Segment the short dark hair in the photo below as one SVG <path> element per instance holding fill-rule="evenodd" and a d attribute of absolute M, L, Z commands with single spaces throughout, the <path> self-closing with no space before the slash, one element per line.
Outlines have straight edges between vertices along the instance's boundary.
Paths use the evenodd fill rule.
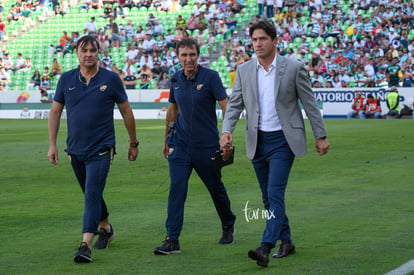
<path fill-rule="evenodd" d="M 249 30 L 249 34 L 251 38 L 253 34 L 253 32 L 257 29 L 261 29 L 266 32 L 266 34 L 270 36 L 273 41 L 276 37 L 277 36 L 275 27 L 274 26 L 270 21 L 262 20 L 260 20 L 252 25 Z"/>
<path fill-rule="evenodd" d="M 90 44 L 95 47 L 96 47 L 99 51 L 100 47 L 99 43 L 95 37 L 90 35 L 85 35 L 87 36 L 82 36 L 77 42 L 76 46 L 76 50 L 81 49 L 87 45 Z"/>
<path fill-rule="evenodd" d="M 178 56 L 179 54 L 179 48 L 183 47 L 187 47 L 192 48 L 194 45 L 196 48 L 198 57 L 200 54 L 200 48 L 197 42 L 193 39 L 187 38 L 183 38 L 177 43 L 176 48 L 176 52 Z"/>

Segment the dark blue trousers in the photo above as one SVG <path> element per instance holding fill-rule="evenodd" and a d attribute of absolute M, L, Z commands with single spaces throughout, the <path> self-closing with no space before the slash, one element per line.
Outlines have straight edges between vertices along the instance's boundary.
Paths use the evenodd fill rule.
<path fill-rule="evenodd" d="M 291 242 L 291 236 L 288 218 L 285 209 L 285 191 L 287 186 L 288 178 L 294 159 L 294 155 L 289 146 L 282 131 L 268 132 L 259 131 L 258 136 L 257 150 L 254 158 L 252 161 L 262 194 L 262 199 L 268 214 L 265 229 L 262 237 L 262 241 L 261 245 L 270 248 L 274 248 L 278 239 L 284 242 Z"/>
<path fill-rule="evenodd" d="M 106 219 L 109 216 L 106 204 L 103 198 L 103 193 L 112 159 L 113 151 L 110 149 L 99 153 L 91 157 L 85 158 L 84 156 L 70 155 L 72 168 L 84 194 L 84 205 L 83 226 L 82 233 L 98 233 L 99 222 Z"/>
<path fill-rule="evenodd" d="M 168 202 L 168 210 L 166 223 L 167 235 L 171 240 L 178 240 L 183 225 L 184 213 L 184 204 L 187 196 L 188 186 L 188 181 L 193 169 L 194 169 L 207 188 L 211 196 L 217 212 L 223 226 L 232 226 L 235 221 L 235 215 L 231 212 L 230 201 L 223 183 L 221 179 L 221 174 L 220 170 L 216 168 L 212 159 L 215 153 L 218 148 L 195 149 L 177 145 L 170 145 L 170 149 L 174 151 L 168 155 L 170 178 L 170 188 Z"/>
<path fill-rule="evenodd" d="M 263 15 L 264 11 L 264 4 L 258 4 L 258 15 L 261 17 Z"/>

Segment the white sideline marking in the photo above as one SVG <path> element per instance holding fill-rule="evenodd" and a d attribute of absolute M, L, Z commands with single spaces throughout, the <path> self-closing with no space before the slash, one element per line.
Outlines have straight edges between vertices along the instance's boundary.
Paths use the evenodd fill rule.
<path fill-rule="evenodd" d="M 412 260 L 408 262 L 393 270 L 385 274 L 386 275 L 402 275 L 407 274 L 413 271 L 414 271 L 414 260 Z"/>

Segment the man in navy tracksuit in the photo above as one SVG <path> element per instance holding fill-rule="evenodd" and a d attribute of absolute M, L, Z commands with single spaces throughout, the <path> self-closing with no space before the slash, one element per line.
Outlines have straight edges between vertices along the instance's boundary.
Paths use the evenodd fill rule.
<path fill-rule="evenodd" d="M 115 236 L 113 229 L 108 219 L 108 212 L 106 204 L 102 196 L 110 166 L 113 158 L 115 146 L 115 133 L 113 117 L 114 105 L 117 104 L 124 121 L 130 140 L 128 155 L 129 161 L 135 161 L 138 154 L 138 142 L 136 136 L 134 116 L 121 80 L 117 74 L 98 67 L 99 42 L 92 36 L 84 36 L 77 43 L 76 53 L 79 60 L 80 67 L 64 73 L 59 80 L 49 118 L 49 146 L 48 157 L 51 163 L 58 164 L 58 150 L 56 144 L 57 136 L 60 124 L 60 119 L 64 106 L 66 106 L 68 135 L 66 152 L 69 156 L 73 170 L 84 194 L 84 211 L 82 235 L 82 242 L 74 258 L 76 263 L 88 263 L 92 261 L 91 248 L 94 236 L 98 233 L 99 237 L 94 245 L 94 249 L 106 249 Z"/>
<path fill-rule="evenodd" d="M 216 105 L 217 101 L 221 108 L 224 116 L 227 102 L 227 95 L 218 73 L 212 70 L 200 66 L 196 63 L 199 56 L 199 47 L 193 39 L 184 39 L 177 43 L 177 55 L 183 69 L 172 76 L 170 89 L 169 106 L 167 111 L 165 141 L 162 154 L 169 160 L 170 188 L 168 203 L 168 214 L 166 224 L 167 236 L 162 246 L 155 248 L 154 253 L 158 255 L 164 255 L 180 253 L 179 238 L 183 223 L 184 209 L 188 186 L 188 180 L 193 169 L 195 170 L 206 186 L 213 200 L 216 209 L 221 221 L 222 229 L 222 236 L 219 243 L 224 244 L 233 243 L 233 239 L 235 216 L 231 211 L 229 198 L 221 178 L 220 169 L 216 167 L 213 158 L 219 147 L 219 135 L 217 127 Z"/>

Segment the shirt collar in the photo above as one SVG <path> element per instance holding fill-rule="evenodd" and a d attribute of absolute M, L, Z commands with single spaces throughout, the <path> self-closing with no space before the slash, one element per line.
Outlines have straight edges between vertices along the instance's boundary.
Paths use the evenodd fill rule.
<path fill-rule="evenodd" d="M 276 53 L 274 58 L 270 66 L 269 67 L 269 71 L 270 71 L 274 68 L 276 68 L 276 62 L 277 56 L 278 54 Z M 262 65 L 260 64 L 258 59 L 256 59 L 256 67 L 257 69 L 261 68 L 264 69 Z"/>
<path fill-rule="evenodd" d="M 200 69 L 200 65 L 198 63 L 197 65 L 197 69 L 196 73 L 192 75 L 188 78 L 187 77 L 184 73 L 184 69 L 182 69 L 182 75 L 183 79 L 189 80 L 191 81 L 195 81 L 195 80 L 199 73 Z"/>
<path fill-rule="evenodd" d="M 80 70 L 80 66 L 78 66 L 78 78 L 81 83 L 86 84 L 86 79 L 82 74 Z M 98 69 L 95 75 L 90 79 L 89 84 L 92 81 L 94 81 L 99 73 L 101 68 L 102 67 L 98 66 Z"/>

